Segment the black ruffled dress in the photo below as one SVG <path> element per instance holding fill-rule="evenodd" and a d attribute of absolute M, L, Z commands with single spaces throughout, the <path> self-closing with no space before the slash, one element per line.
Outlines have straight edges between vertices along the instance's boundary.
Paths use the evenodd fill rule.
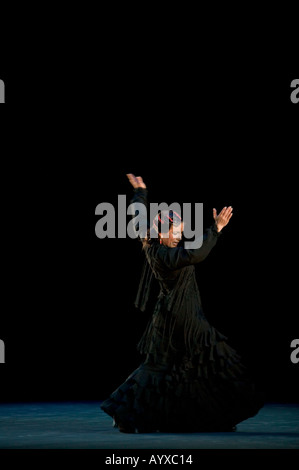
<path fill-rule="evenodd" d="M 101 404 L 101 409 L 114 418 L 114 425 L 124 432 L 211 432 L 232 430 L 235 425 L 246 419 L 255 415 L 263 405 L 263 400 L 253 383 L 235 350 L 227 344 L 226 337 L 209 324 L 202 310 L 201 301 L 196 279 L 194 265 L 204 260 L 215 245 L 220 234 L 214 225 L 204 233 L 202 246 L 197 249 L 186 249 L 182 247 L 170 248 L 155 241 L 144 246 L 146 260 L 135 305 L 144 311 L 151 292 L 152 284 L 157 279 L 160 286 L 160 292 L 152 315 L 144 333 L 137 346 L 138 351 L 145 356 L 144 362 Z M 133 201 L 147 203 L 147 189 L 138 188 L 134 193 Z"/>

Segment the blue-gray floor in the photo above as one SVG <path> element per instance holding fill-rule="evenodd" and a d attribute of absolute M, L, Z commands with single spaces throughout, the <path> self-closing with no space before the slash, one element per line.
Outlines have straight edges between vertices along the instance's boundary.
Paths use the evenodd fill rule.
<path fill-rule="evenodd" d="M 112 426 L 112 419 L 100 409 L 100 402 L 70 402 L 66 403 L 44 403 L 0 404 L 0 449 L 7 449 L 299 449 L 299 404 L 267 404 L 255 417 L 238 424 L 236 432 L 228 433 L 201 433 L 179 434 L 163 433 L 141 434 L 124 434 Z"/>

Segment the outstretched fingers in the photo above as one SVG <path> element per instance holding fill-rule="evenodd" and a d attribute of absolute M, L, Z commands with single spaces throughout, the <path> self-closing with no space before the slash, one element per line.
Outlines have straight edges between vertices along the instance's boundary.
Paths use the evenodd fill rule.
<path fill-rule="evenodd" d="M 220 216 L 225 219 L 229 218 L 232 213 L 233 208 L 231 206 L 227 207 L 225 206 L 222 210 L 219 215 Z"/>
<path fill-rule="evenodd" d="M 136 177 L 137 182 L 139 187 L 141 187 L 145 188 L 145 183 L 144 185 L 143 178 L 141 176 L 137 176 L 139 177 Z"/>
<path fill-rule="evenodd" d="M 135 175 L 133 174 L 127 174 L 129 181 L 134 188 L 139 188 L 137 187 L 146 188 L 146 186 L 144 182 L 142 177 L 141 176 L 135 177 Z"/>
<path fill-rule="evenodd" d="M 127 174 L 127 178 L 128 176 L 129 181 L 134 188 L 137 188 L 138 186 L 137 180 L 135 176 L 133 175 L 135 174 Z"/>

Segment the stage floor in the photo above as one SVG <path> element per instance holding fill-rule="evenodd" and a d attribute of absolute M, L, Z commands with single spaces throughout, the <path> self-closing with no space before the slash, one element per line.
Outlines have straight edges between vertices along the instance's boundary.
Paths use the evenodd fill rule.
<path fill-rule="evenodd" d="M 0 404 L 0 449 L 7 449 L 299 449 L 299 404 L 266 404 L 258 415 L 239 424 L 236 432 L 226 433 L 201 433 L 179 434 L 162 433 L 142 434 L 124 434 L 112 426 L 112 419 L 100 409 L 100 402 L 65 402 L 63 403 L 34 403 Z"/>

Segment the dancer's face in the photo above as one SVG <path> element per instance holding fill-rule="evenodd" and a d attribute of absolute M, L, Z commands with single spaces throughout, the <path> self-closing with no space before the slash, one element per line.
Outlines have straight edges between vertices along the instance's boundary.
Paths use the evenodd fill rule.
<path fill-rule="evenodd" d="M 176 247 L 181 240 L 184 227 L 183 221 L 179 226 L 174 226 L 173 224 L 170 228 L 168 233 L 160 233 L 160 236 L 163 244 L 171 248 L 172 248 Z"/>

